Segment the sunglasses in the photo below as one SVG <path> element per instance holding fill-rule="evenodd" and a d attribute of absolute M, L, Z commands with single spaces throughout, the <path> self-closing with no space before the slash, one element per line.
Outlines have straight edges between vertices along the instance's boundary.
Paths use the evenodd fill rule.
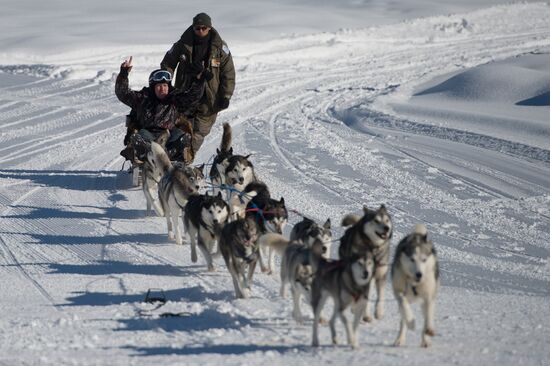
<path fill-rule="evenodd" d="M 205 31 L 210 28 L 206 26 L 196 26 L 192 28 L 196 31 Z"/>
<path fill-rule="evenodd" d="M 149 82 L 160 82 L 162 81 L 171 82 L 172 78 L 171 73 L 165 70 L 158 70 L 151 75 L 149 79 Z"/>

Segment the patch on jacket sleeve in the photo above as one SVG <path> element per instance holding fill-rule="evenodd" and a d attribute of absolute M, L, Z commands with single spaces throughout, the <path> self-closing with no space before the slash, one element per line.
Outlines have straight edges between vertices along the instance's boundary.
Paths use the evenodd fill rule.
<path fill-rule="evenodd" d="M 223 44 L 222 48 L 223 52 L 227 54 L 228 55 L 230 55 L 231 54 L 229 49 L 227 45 L 225 44 Z"/>

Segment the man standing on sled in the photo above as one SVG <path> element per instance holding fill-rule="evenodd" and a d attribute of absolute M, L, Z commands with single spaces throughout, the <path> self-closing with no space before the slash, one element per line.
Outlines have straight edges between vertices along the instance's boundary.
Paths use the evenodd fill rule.
<path fill-rule="evenodd" d="M 170 72 L 161 69 L 153 71 L 149 77 L 149 87 L 145 87 L 139 91 L 129 90 L 128 81 L 128 75 L 132 67 L 132 56 L 121 64 L 121 68 L 115 84 L 115 93 L 120 101 L 132 108 L 132 116 L 125 141 L 128 147 L 120 153 L 128 160 L 134 161 L 143 159 L 143 144 L 155 140 L 167 130 L 170 134 L 165 146 L 171 160 L 182 161 L 189 164 L 194 159 L 191 146 L 192 130 L 187 118 L 193 115 L 204 92 L 205 79 L 201 73 L 196 74 L 185 90 L 174 89 L 171 84 L 172 76 Z"/>
<path fill-rule="evenodd" d="M 209 133 L 217 117 L 218 112 L 227 108 L 235 87 L 235 70 L 231 54 L 227 45 L 222 39 L 216 29 L 212 27 L 211 18 L 205 13 L 199 13 L 193 19 L 192 24 L 166 54 L 160 65 L 162 69 L 167 70 L 173 74 L 177 67 L 175 79 L 175 87 L 185 89 L 189 87 L 198 73 L 203 73 L 207 81 L 206 88 L 193 119 L 193 147 L 195 154 L 202 144 L 204 139 Z"/>

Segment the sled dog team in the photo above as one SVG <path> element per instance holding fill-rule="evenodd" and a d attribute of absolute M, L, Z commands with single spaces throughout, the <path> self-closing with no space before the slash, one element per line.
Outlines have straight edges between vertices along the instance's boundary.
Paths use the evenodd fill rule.
<path fill-rule="evenodd" d="M 346 329 L 348 342 L 353 348 L 357 347 L 356 331 L 361 320 L 372 322 L 369 298 L 371 284 L 375 285 L 377 296 L 374 315 L 378 320 L 384 316 L 385 289 L 389 268 L 390 241 L 393 231 L 392 219 L 384 205 L 375 210 L 364 206 L 362 215 L 350 214 L 343 218 L 341 225 L 348 228 L 340 239 L 339 260 L 330 259 L 332 239 L 330 218 L 322 226 L 307 217 L 293 227 L 288 240 L 281 233 L 289 218 L 283 197 L 279 200 L 272 198 L 267 185 L 257 179 L 249 156 L 235 155 L 231 146 L 232 133 L 230 125 L 226 123 L 223 127 L 222 141 L 209 173 L 215 195 L 198 193 L 206 184 L 203 165 L 196 167 L 171 162 L 162 146 L 167 137 L 147 144 L 143 170 L 143 189 L 147 202 L 147 209 L 154 208 L 158 215 L 166 218 L 169 238 L 182 245 L 182 234 L 179 222 L 180 216 L 190 240 L 192 261 L 197 262 L 197 245 L 205 261 L 208 271 L 215 271 L 213 258 L 221 254 L 231 275 L 237 298 L 248 298 L 251 293 L 251 285 L 256 266 L 259 262 L 262 272 L 272 273 L 274 252 L 282 255 L 280 272 L 281 284 L 280 295 L 285 298 L 288 286 L 293 298 L 293 318 L 300 324 L 303 320 L 300 306 L 302 295 L 313 308 L 313 346 L 319 346 L 318 325 L 323 321 L 321 314 L 325 302 L 332 297 L 334 310 L 329 322 L 332 342 L 337 344 L 335 323 L 339 317 Z M 407 329 L 415 330 L 415 321 L 410 304 L 418 300 L 422 302 L 424 321 L 421 346 L 427 348 L 434 333 L 434 304 L 439 282 L 439 273 L 436 252 L 424 225 L 417 225 L 412 232 L 399 241 L 391 267 L 393 292 L 398 304 L 401 317 L 399 334 L 394 343 L 397 347 L 405 343 Z M 349 307 L 353 315 L 353 323 L 349 321 L 345 313 Z"/>

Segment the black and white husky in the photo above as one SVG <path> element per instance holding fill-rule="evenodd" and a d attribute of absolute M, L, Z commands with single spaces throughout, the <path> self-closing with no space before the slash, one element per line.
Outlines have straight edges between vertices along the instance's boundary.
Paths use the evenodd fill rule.
<path fill-rule="evenodd" d="M 318 240 L 312 248 L 313 253 L 317 254 L 312 264 L 316 270 L 311 289 L 311 302 L 314 314 L 312 344 L 315 347 L 319 346 L 318 328 L 322 309 L 327 299 L 331 297 L 334 301 L 334 311 L 329 323 L 331 332 L 332 343 L 337 345 L 337 339 L 335 326 L 336 318 L 339 317 L 345 326 L 349 345 L 353 348 L 357 348 L 357 342 L 356 331 L 367 305 L 369 285 L 373 275 L 374 263 L 372 254 L 369 250 L 363 254 L 336 261 L 328 261 L 321 257 L 320 249 L 323 244 Z M 353 309 L 354 319 L 351 325 L 344 312 L 350 305 Z"/>
<path fill-rule="evenodd" d="M 239 155 L 233 155 L 227 159 L 227 164 L 225 172 L 226 185 L 231 189 L 228 194 L 227 201 L 231 209 L 231 214 L 233 219 L 240 217 L 240 218 L 244 217 L 244 212 L 247 205 L 251 198 L 245 190 L 248 184 L 257 181 L 254 170 L 254 166 L 248 159 L 250 155 L 245 156 Z"/>
<path fill-rule="evenodd" d="M 440 282 L 439 277 L 439 270 L 436 252 L 432 242 L 428 240 L 426 227 L 422 225 L 417 225 L 412 233 L 403 238 L 397 247 L 392 267 L 392 285 L 401 315 L 400 330 L 394 345 L 399 346 L 405 344 L 407 327 L 414 330 L 415 326 L 415 321 L 409 304 L 417 300 L 422 300 L 422 310 L 424 317 L 424 324 L 422 335 L 421 347 L 427 347 L 431 344 L 430 337 L 435 334 L 434 325 L 434 315 L 435 299 Z"/>
<path fill-rule="evenodd" d="M 258 258 L 258 249 L 256 243 L 258 236 L 258 228 L 255 218 L 249 218 L 240 219 L 230 222 L 223 227 L 219 243 L 219 248 L 233 280 L 235 292 L 237 298 L 246 298 L 250 297 L 251 288 L 250 287 Z"/>
<path fill-rule="evenodd" d="M 197 194 L 204 184 L 203 165 L 199 167 L 187 166 L 182 163 L 175 163 L 172 168 L 166 172 L 159 183 L 159 187 L 158 194 L 167 223 L 168 236 L 172 241 L 174 238 L 177 244 L 182 244 L 182 235 L 179 222 L 179 218 L 190 196 Z"/>
<path fill-rule="evenodd" d="M 382 319 L 384 312 L 385 292 L 385 288 L 389 266 L 389 249 L 393 228 L 392 220 L 385 206 L 381 205 L 377 210 L 371 210 L 365 206 L 363 209 L 363 216 L 352 214 L 345 216 L 342 221 L 342 226 L 346 227 L 351 225 L 346 231 L 340 241 L 339 253 L 340 259 L 345 259 L 363 255 L 368 251 L 372 252 L 375 264 L 373 276 L 377 292 L 377 297 L 375 315 L 376 319 Z M 372 322 L 370 301 L 368 302 L 365 314 L 364 320 Z"/>
<path fill-rule="evenodd" d="M 246 206 L 246 217 L 253 217 L 257 222 L 259 229 L 260 235 L 268 233 L 273 233 L 282 234 L 284 227 L 288 221 L 288 212 L 285 205 L 284 198 L 278 200 L 272 199 L 268 187 L 262 182 L 256 181 L 249 184 L 245 189 L 245 193 L 255 192 L 256 194 Z M 274 253 L 273 246 L 269 245 L 262 245 L 262 242 L 259 242 L 260 266 L 262 271 L 271 274 L 274 266 Z"/>
<path fill-rule="evenodd" d="M 190 237 L 191 245 L 191 258 L 193 263 L 197 262 L 197 254 L 196 249 L 197 241 L 200 249 L 205 260 L 209 271 L 214 271 L 213 258 L 213 254 L 215 246 L 219 241 L 223 226 L 227 223 L 229 216 L 229 207 L 222 197 L 221 191 L 216 196 L 202 195 L 196 195 L 190 196 L 184 210 L 184 215 L 183 219 L 185 229 Z"/>
<path fill-rule="evenodd" d="M 330 218 L 326 220 L 322 226 L 316 222 L 308 218 L 304 217 L 303 220 L 294 225 L 290 234 L 290 240 L 294 241 L 298 240 L 310 247 L 311 247 L 314 241 L 319 239 L 323 244 L 323 255 L 326 259 L 330 258 L 332 242 L 332 235 Z"/>
<path fill-rule="evenodd" d="M 223 132 L 221 144 L 219 149 L 216 149 L 216 155 L 214 158 L 211 169 L 210 168 L 209 176 L 213 186 L 213 191 L 215 195 L 220 191 L 220 187 L 226 184 L 226 179 L 225 172 L 228 164 L 228 160 L 233 154 L 233 148 L 231 147 L 232 133 L 232 129 L 228 123 L 223 123 Z"/>

